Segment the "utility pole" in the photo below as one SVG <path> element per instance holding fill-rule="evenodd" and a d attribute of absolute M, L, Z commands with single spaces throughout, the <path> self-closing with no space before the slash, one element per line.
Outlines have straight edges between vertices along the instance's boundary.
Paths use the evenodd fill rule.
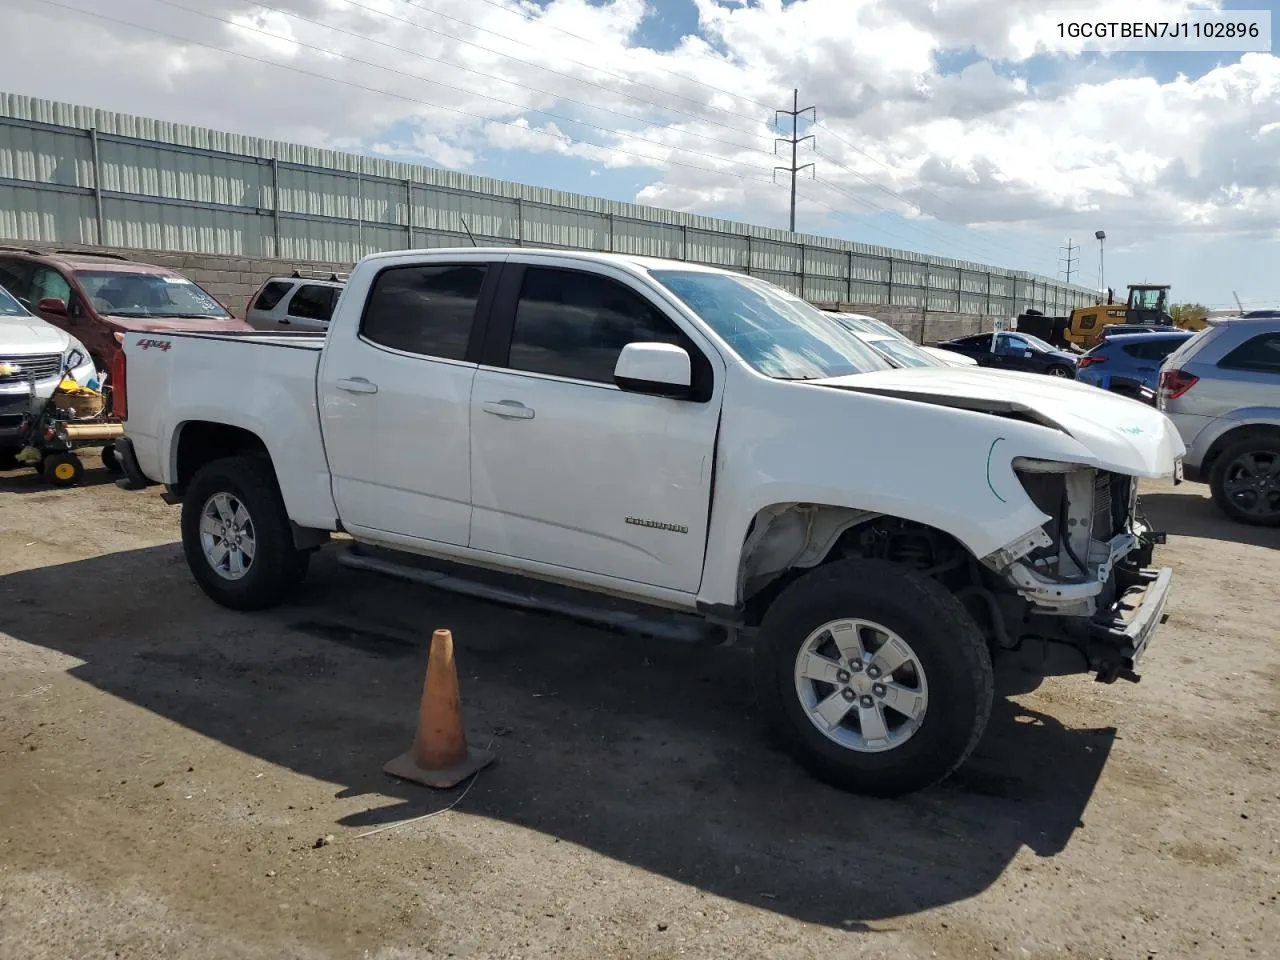
<path fill-rule="evenodd" d="M 1065 248 L 1060 246 L 1060 253 L 1064 248 L 1066 252 L 1066 257 L 1059 256 L 1059 263 L 1065 263 L 1065 283 L 1070 284 L 1075 266 L 1079 258 L 1072 254 L 1080 249 L 1078 245 L 1074 245 L 1071 238 L 1068 238 Z"/>
<path fill-rule="evenodd" d="M 1105 295 L 1106 290 L 1105 283 L 1105 243 L 1106 235 L 1104 230 L 1099 230 L 1095 232 L 1095 237 L 1099 242 L 1099 286 L 1101 293 Z"/>
<path fill-rule="evenodd" d="M 799 144 L 807 140 L 815 140 L 812 135 L 798 137 L 798 120 L 802 115 L 812 112 L 812 122 L 816 123 L 816 108 L 812 106 L 801 109 L 798 105 L 798 88 L 793 93 L 793 106 L 791 110 L 775 110 L 775 125 L 778 125 L 782 116 L 790 116 L 792 120 L 792 138 L 775 138 L 775 155 L 779 144 L 789 144 L 791 149 L 791 163 L 789 167 L 774 167 L 774 178 L 776 183 L 776 172 L 781 171 L 789 172 L 791 178 L 790 187 L 790 207 L 789 230 L 795 233 L 796 179 L 797 174 L 802 170 L 815 167 L 813 163 L 797 166 L 797 149 Z"/>

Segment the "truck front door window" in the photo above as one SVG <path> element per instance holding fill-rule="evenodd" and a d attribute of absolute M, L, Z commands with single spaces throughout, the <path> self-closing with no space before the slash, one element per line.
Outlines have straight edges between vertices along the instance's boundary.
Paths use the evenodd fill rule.
<path fill-rule="evenodd" d="M 378 274 L 369 296 L 360 329 L 362 335 L 375 344 L 417 355 L 462 361 L 465 357 L 486 268 L 483 264 L 396 266 Z"/>
<path fill-rule="evenodd" d="M 652 305 L 616 281 L 602 276 L 564 269 L 529 268 L 524 276 L 514 322 L 508 365 L 512 369 L 612 384 L 614 369 L 622 348 L 633 342 L 665 342 L 688 348 L 687 340 Z"/>
<path fill-rule="evenodd" d="M 513 325 L 507 366 L 482 366 L 472 390 L 472 548 L 503 556 L 688 592 L 696 591 L 701 576 L 719 409 L 711 360 L 661 307 L 623 284 L 599 273 L 529 266 L 523 279 L 520 298 L 505 318 Z M 677 344 L 690 351 L 695 390 L 704 385 L 705 402 L 668 399 L 609 388 L 618 354 L 626 343 L 655 341 Z"/>

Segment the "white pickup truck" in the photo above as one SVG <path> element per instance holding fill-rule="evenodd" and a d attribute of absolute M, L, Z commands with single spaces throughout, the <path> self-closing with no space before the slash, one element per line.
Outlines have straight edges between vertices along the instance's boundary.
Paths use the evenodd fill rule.
<path fill-rule="evenodd" d="M 651 632 L 754 643 L 762 704 L 797 756 L 819 775 L 858 792 L 897 796 L 948 776 L 975 748 L 992 708 L 994 658 L 1020 659 L 1040 672 L 1130 678 L 1166 603 L 1171 572 L 1150 567 L 1154 542 L 1137 504 L 1137 479 L 1176 476 L 1185 448 L 1168 419 L 1149 406 L 1067 380 L 961 368 L 895 369 L 812 305 L 760 279 L 686 263 L 582 252 L 478 248 L 386 253 L 364 258 L 349 277 L 326 335 L 129 334 L 118 374 L 127 392 L 126 442 L 117 447 L 131 475 L 166 485 L 169 502 L 182 502 L 181 536 L 191 571 L 208 596 L 228 607 L 252 610 L 282 601 L 334 530 L 353 537 L 342 562 L 420 582 Z"/>

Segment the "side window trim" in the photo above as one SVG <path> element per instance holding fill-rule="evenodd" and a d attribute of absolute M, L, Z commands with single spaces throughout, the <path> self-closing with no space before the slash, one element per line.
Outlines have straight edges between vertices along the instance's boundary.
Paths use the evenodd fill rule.
<path fill-rule="evenodd" d="M 355 335 L 358 340 L 372 348 L 400 357 L 466 366 L 480 365 L 485 334 L 489 324 L 495 292 L 507 268 L 505 260 L 467 259 L 458 261 L 448 260 L 432 260 L 417 262 L 395 262 L 381 268 L 370 280 L 360 311 Z M 365 325 L 373 293 L 380 278 L 388 271 L 409 268 L 426 268 L 444 266 L 481 266 L 486 271 L 477 302 L 467 346 L 462 360 L 416 353 L 385 345 L 371 339 L 364 332 Z"/>
<path fill-rule="evenodd" d="M 708 381 L 699 395 L 689 402 L 708 402 L 714 394 L 716 380 L 715 366 L 707 356 L 707 350 L 674 318 L 670 309 L 650 293 L 639 290 L 607 272 L 591 269 L 589 264 L 543 263 L 514 261 L 506 263 L 505 271 L 492 302 L 487 334 L 477 361 L 484 368 L 514 375 L 619 391 L 615 384 L 509 367 L 509 360 L 517 309 L 526 271 L 530 269 L 544 269 L 585 274 L 618 284 L 645 302 L 676 331 L 683 337 L 692 351 L 691 360 L 695 373 L 695 385 L 699 367 Z"/>

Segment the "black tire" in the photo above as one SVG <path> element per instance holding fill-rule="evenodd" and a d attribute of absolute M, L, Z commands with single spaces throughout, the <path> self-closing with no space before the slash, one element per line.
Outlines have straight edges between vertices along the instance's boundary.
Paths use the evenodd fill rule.
<path fill-rule="evenodd" d="M 73 486 L 79 483 L 83 476 L 84 471 L 83 462 L 74 452 L 63 452 L 46 455 L 42 460 L 40 464 L 41 473 L 46 481 L 52 485 L 66 487 Z"/>
<path fill-rule="evenodd" d="M 1243 439 L 1224 450 L 1216 459 L 1210 472 L 1209 483 L 1213 499 L 1222 511 L 1234 521 L 1250 525 L 1267 527 L 1280 525 L 1280 510 L 1274 510 L 1268 513 L 1252 513 L 1230 498 L 1225 488 L 1229 473 L 1240 458 L 1251 455 L 1261 458 L 1264 463 L 1273 464 L 1280 459 L 1280 438 L 1262 435 Z M 1272 486 L 1270 491 L 1260 491 L 1258 495 L 1268 497 L 1273 505 L 1280 497 L 1280 485 Z"/>
<path fill-rule="evenodd" d="M 767 610 L 761 627 L 756 657 L 757 688 L 766 718 L 795 757 L 818 778 L 852 792 L 889 798 L 917 791 L 941 781 L 962 764 L 979 742 L 990 715 L 995 688 L 989 650 L 978 626 L 960 602 L 941 585 L 910 570 L 885 561 L 852 559 L 833 562 L 805 575 L 787 587 Z M 825 623 L 845 618 L 869 619 L 895 632 L 913 649 L 928 682 L 928 702 L 920 728 L 900 745 L 881 752 L 861 752 L 838 744 L 815 726 L 797 694 L 794 674 L 797 655 L 810 634 Z"/>
<path fill-rule="evenodd" d="M 1071 368 L 1064 365 L 1054 365 L 1047 369 L 1046 373 L 1050 376 L 1066 379 L 1075 379 L 1075 373 Z"/>
<path fill-rule="evenodd" d="M 218 604 L 235 610 L 259 610 L 280 604 L 305 576 L 311 554 L 294 546 L 289 518 L 269 461 L 258 454 L 219 459 L 199 470 L 184 493 L 181 520 L 183 550 L 190 570 L 204 592 Z M 230 580 L 219 574 L 205 554 L 200 535 L 201 514 L 206 504 L 218 493 L 228 494 L 243 505 L 250 516 L 255 547 L 253 557 L 241 579 Z"/>
<path fill-rule="evenodd" d="M 101 457 L 103 465 L 109 472 L 118 474 L 123 473 L 123 466 L 116 452 L 114 444 L 108 443 L 103 446 L 101 450 Z"/>

